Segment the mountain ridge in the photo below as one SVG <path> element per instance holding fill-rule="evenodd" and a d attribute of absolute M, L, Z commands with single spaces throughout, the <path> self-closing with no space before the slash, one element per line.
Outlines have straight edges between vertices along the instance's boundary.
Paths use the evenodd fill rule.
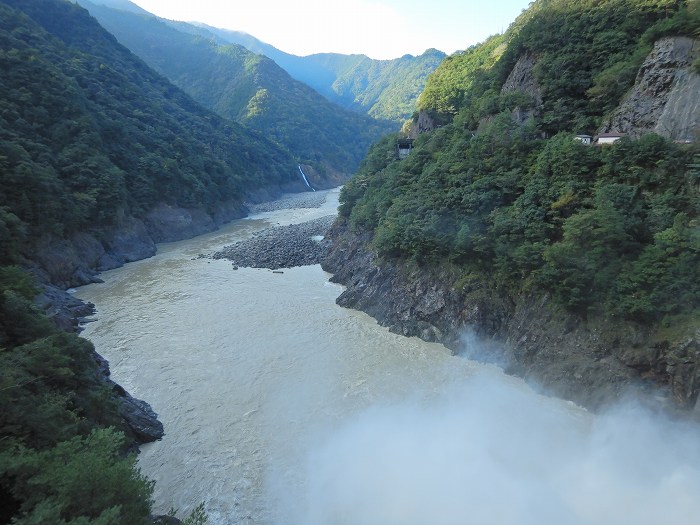
<path fill-rule="evenodd" d="M 318 53 L 306 56 L 299 56 L 282 51 L 245 32 L 219 28 L 200 22 L 186 22 L 169 20 L 150 15 L 179 31 L 199 36 L 218 45 L 229 44 L 241 45 L 253 53 L 265 55 L 281 67 L 295 79 L 306 84 L 335 104 L 359 113 L 367 114 L 379 120 L 388 120 L 401 124 L 413 114 L 416 100 L 424 85 L 427 77 L 447 55 L 435 49 L 429 49 L 417 57 L 409 54 L 389 60 L 376 60 L 361 54 Z M 142 9 L 127 0 L 90 0 L 92 4 L 116 10 L 144 13 Z M 73 0 L 88 5 L 89 1 Z"/>
<path fill-rule="evenodd" d="M 378 119 L 386 119 L 400 123 L 410 117 L 414 110 L 415 102 L 425 83 L 427 77 L 447 55 L 435 49 L 428 49 L 422 55 L 414 56 L 409 54 L 389 60 L 376 60 L 361 54 L 345 55 L 337 53 L 318 53 L 302 57 L 284 52 L 244 32 L 223 29 L 200 23 L 167 22 L 173 26 L 202 36 L 240 45 L 255 53 L 262 54 L 272 59 L 294 78 L 307 84 L 331 101 L 354 111 L 366 113 Z"/>
<path fill-rule="evenodd" d="M 395 126 L 335 106 L 309 87 L 293 79 L 270 59 L 252 53 L 236 44 L 220 44 L 207 37 L 181 31 L 183 24 L 171 24 L 152 15 L 139 15 L 80 0 L 102 24 L 135 53 L 206 107 L 225 117 L 265 134 L 290 152 L 300 163 L 314 166 L 317 175 L 312 182 L 321 188 L 339 184 L 354 171 L 371 143 L 384 133 L 391 131 Z"/>

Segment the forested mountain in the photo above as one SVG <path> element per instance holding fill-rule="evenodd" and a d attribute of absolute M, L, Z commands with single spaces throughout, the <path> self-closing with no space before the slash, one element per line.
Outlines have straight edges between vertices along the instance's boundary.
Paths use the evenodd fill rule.
<path fill-rule="evenodd" d="M 332 74 L 333 82 L 327 86 L 310 77 L 307 82 L 317 81 L 318 88 L 344 105 L 357 111 L 364 111 L 376 118 L 385 118 L 401 122 L 407 119 L 415 110 L 417 96 L 422 92 L 428 75 L 433 72 L 446 56 L 443 52 L 433 49 L 429 49 L 419 56 L 406 55 L 392 60 L 379 60 L 371 59 L 364 55 L 345 55 L 330 53 L 315 54 L 304 58 L 305 64 L 312 64 Z"/>
<path fill-rule="evenodd" d="M 202 24 L 194 25 L 175 23 L 180 29 L 209 38 L 213 37 L 244 46 L 251 51 L 271 58 L 294 78 L 307 84 L 330 100 L 344 107 L 368 114 L 377 119 L 387 119 L 400 123 L 409 118 L 415 110 L 416 99 L 422 91 L 428 76 L 446 56 L 443 52 L 431 48 L 419 56 L 406 55 L 392 60 L 376 60 L 363 55 L 346 55 L 334 53 L 322 53 L 301 57 L 283 52 L 245 33 L 216 28 Z"/>
<path fill-rule="evenodd" d="M 588 147 L 575 140 L 574 133 L 594 133 L 634 83 L 638 70 L 656 40 L 665 36 L 699 37 L 700 13 L 697 3 L 671 0 L 538 0 L 503 34 L 446 59 L 428 81 L 419 103 L 435 131 L 418 136 L 411 154 L 404 160 L 396 159 L 396 136 L 388 137 L 373 147 L 356 176 L 345 186 L 341 196 L 341 215 L 352 232 L 372 232 L 372 246 L 384 260 L 412 262 L 426 268 L 444 267 L 467 302 L 488 296 L 506 298 L 503 304 L 518 305 L 531 294 L 552 296 L 561 309 L 579 317 L 604 316 L 652 326 L 675 327 L 674 338 L 697 330 L 700 304 L 700 200 L 698 193 L 698 144 L 679 144 L 652 133 L 635 140 L 624 138 L 611 147 Z M 670 85 L 647 87 L 659 96 Z"/>
<path fill-rule="evenodd" d="M 317 172 L 337 174 L 336 183 L 355 171 L 371 143 L 398 126 L 341 108 L 330 102 L 306 85 L 293 79 L 270 59 L 253 53 L 236 44 L 223 45 L 211 39 L 181 31 L 182 23 L 175 27 L 153 16 L 141 15 L 80 0 L 82 4 L 116 37 L 157 71 L 164 75 L 206 107 L 227 118 L 235 120 L 264 134 L 288 150 L 300 163 L 312 165 Z"/>
<path fill-rule="evenodd" d="M 113 226 L 121 215 L 142 215 L 159 202 L 180 206 L 211 208 L 224 200 L 243 199 L 247 191 L 267 185 L 284 184 L 296 179 L 294 159 L 270 141 L 204 109 L 116 42 L 84 9 L 61 0 L 8 1 L 2 4 L 2 98 L 0 157 L 3 173 L 2 207 L 5 227 L 4 246 L 24 235 L 33 236 L 43 233 L 67 234 L 73 231 Z M 15 250 L 5 249 L 3 255 L 10 255 Z"/>

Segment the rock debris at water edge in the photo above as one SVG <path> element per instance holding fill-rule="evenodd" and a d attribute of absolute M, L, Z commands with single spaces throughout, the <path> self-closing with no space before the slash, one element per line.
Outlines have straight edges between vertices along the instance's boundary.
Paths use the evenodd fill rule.
<path fill-rule="evenodd" d="M 254 204 L 247 204 L 250 213 L 258 213 L 282 210 L 285 209 L 311 208 L 317 208 L 321 206 L 325 203 L 326 198 L 326 194 L 308 193 L 303 193 L 299 194 L 289 194 L 275 200 Z"/>
<path fill-rule="evenodd" d="M 325 256 L 331 243 L 323 238 L 335 220 L 334 214 L 321 218 L 297 224 L 267 228 L 259 232 L 249 239 L 226 247 L 212 255 L 212 259 L 228 259 L 232 261 L 234 267 L 245 267 L 264 268 L 275 270 L 282 268 L 319 264 Z"/>

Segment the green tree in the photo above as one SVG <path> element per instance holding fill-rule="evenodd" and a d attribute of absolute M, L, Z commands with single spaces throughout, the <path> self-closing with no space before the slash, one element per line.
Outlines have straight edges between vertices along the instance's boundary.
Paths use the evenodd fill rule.
<path fill-rule="evenodd" d="M 621 274 L 616 284 L 616 293 L 620 295 L 613 306 L 617 314 L 630 315 L 643 321 L 658 321 L 661 316 L 700 308 L 700 232 L 696 223 L 692 225 L 685 214 L 681 213 L 676 216 L 672 227 L 656 234 L 653 244 L 646 246 L 640 257 Z"/>
<path fill-rule="evenodd" d="M 20 524 L 57 523 L 95 525 L 132 523 L 136 525 L 149 523 L 152 483 L 141 476 L 136 467 L 136 457 L 132 455 L 125 459 L 120 454 L 124 436 L 109 429 L 94 430 L 86 437 L 74 437 L 46 450 L 38 451 L 21 446 L 14 447 L 4 451 L 0 457 L 0 476 L 14 478 L 13 497 L 22 502 L 20 516 L 13 522 Z"/>

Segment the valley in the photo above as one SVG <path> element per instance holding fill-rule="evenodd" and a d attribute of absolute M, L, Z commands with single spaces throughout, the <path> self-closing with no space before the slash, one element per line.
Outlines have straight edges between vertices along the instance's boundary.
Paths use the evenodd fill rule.
<path fill-rule="evenodd" d="M 389 60 L 322 52 L 298 58 L 242 32 L 157 17 L 127 0 L 0 0 L 0 524 L 306 524 L 536 523 L 678 525 L 698 521 L 700 384 L 700 105 L 700 6 L 696 0 L 538 0 L 527 6 L 508 28 L 449 56 L 434 49 Z M 433 5 L 420 26 L 428 31 L 428 14 L 454 15 Z"/>

